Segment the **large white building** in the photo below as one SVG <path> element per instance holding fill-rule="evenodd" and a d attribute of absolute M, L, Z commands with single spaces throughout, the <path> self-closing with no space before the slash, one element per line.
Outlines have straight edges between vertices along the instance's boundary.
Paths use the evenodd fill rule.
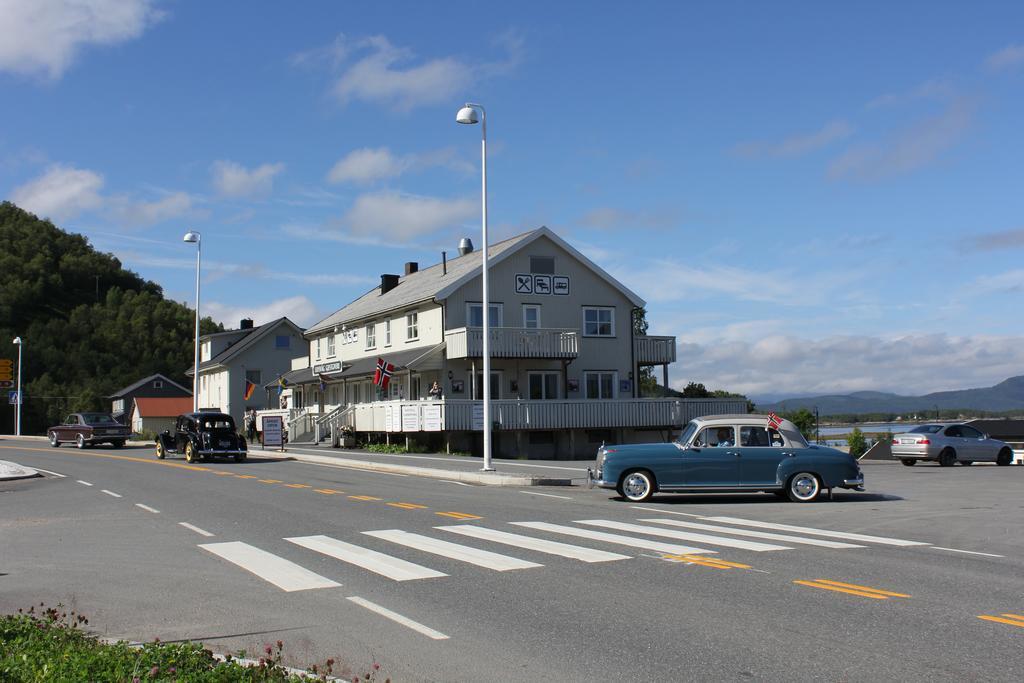
<path fill-rule="evenodd" d="M 745 411 L 744 401 L 639 398 L 636 384 L 641 366 L 666 365 L 675 360 L 676 338 L 634 334 L 633 311 L 644 306 L 642 299 L 545 226 L 498 243 L 489 247 L 491 391 L 495 454 L 507 456 L 560 457 L 590 453 L 603 441 L 659 440 L 697 414 Z M 310 352 L 285 379 L 290 387 L 290 432 L 292 440 L 319 439 L 347 424 L 359 433 L 409 436 L 459 450 L 479 450 L 481 440 L 482 354 L 481 254 L 470 250 L 425 269 L 406 262 L 403 275 L 383 274 L 379 286 L 305 330 Z M 395 371 L 386 394 L 371 382 L 379 357 L 392 364 Z M 428 393 L 435 380 L 443 388 L 443 398 L 437 401 Z"/>

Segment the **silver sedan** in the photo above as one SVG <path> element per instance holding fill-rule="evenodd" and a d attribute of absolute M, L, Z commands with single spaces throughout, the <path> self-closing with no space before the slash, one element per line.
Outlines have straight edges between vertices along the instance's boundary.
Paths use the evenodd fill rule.
<path fill-rule="evenodd" d="M 1011 464 L 1013 457 L 1012 449 L 1004 442 L 992 438 L 967 424 L 950 424 L 936 423 L 919 426 L 906 433 L 894 436 L 892 443 L 892 455 L 907 466 L 913 466 L 920 460 L 938 461 L 941 467 L 950 467 L 958 462 L 965 466 L 984 461 L 993 462 L 1003 466 Z"/>

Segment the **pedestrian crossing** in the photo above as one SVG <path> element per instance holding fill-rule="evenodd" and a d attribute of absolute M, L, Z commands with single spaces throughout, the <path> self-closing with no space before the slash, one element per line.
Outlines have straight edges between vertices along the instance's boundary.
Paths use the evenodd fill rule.
<path fill-rule="evenodd" d="M 287 537 L 283 540 L 304 551 L 329 558 L 339 561 L 339 568 L 325 573 L 345 575 L 345 565 L 399 582 L 440 579 L 466 565 L 498 573 L 543 568 L 542 555 L 590 564 L 627 561 L 638 556 L 606 549 L 647 551 L 666 556 L 716 555 L 721 549 L 759 553 L 794 551 L 797 546 L 843 551 L 864 549 L 874 545 L 903 547 L 928 546 L 925 542 L 730 517 L 702 517 L 695 521 L 650 517 L 629 521 L 602 519 L 581 519 L 565 524 L 536 521 L 507 522 L 517 533 L 474 523 L 436 526 L 424 533 L 393 529 L 359 531 L 359 538 L 344 540 L 325 535 Z M 287 592 L 339 587 L 342 583 L 311 571 L 294 561 L 241 541 L 202 544 L 198 547 Z M 424 554 L 423 565 L 390 553 Z M 445 570 L 432 567 L 440 559 Z M 455 535 L 467 543 L 450 541 Z M 516 549 L 512 554 L 505 554 L 509 547 Z"/>

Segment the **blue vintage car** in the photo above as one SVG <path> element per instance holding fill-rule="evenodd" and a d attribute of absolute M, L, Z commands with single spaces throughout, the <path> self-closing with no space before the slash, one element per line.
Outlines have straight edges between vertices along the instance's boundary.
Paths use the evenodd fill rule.
<path fill-rule="evenodd" d="M 822 491 L 837 488 L 863 490 L 863 475 L 856 460 L 848 454 L 831 448 L 808 444 L 792 421 L 782 420 L 773 428 L 767 415 L 713 415 L 696 419 L 686 425 L 677 442 L 624 445 L 603 445 L 598 450 L 595 471 L 588 470 L 588 485 L 615 489 L 627 500 L 636 502 L 647 501 L 656 492 L 770 492 L 796 502 L 811 502 L 817 499 Z"/>

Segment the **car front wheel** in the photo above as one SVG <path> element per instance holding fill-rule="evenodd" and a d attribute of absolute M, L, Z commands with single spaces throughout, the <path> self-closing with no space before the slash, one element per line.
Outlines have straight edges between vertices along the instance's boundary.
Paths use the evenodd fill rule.
<path fill-rule="evenodd" d="M 83 434 L 78 434 L 76 440 L 76 444 L 77 448 L 81 449 L 85 449 L 86 443 Z"/>
<path fill-rule="evenodd" d="M 191 443 L 187 443 L 185 450 L 185 457 L 186 461 L 191 463 L 195 462 L 198 458 L 194 445 Z"/>
<path fill-rule="evenodd" d="M 945 448 L 939 455 L 939 465 L 942 467 L 952 467 L 957 461 L 955 452 L 949 448 Z"/>
<path fill-rule="evenodd" d="M 655 491 L 655 482 L 654 477 L 650 472 L 643 470 L 631 471 L 624 475 L 619 485 L 619 493 L 625 498 L 633 502 L 643 502 L 649 500 Z"/>
<path fill-rule="evenodd" d="M 60 442 L 55 432 L 51 432 L 49 435 L 49 442 L 51 446 L 55 448 L 60 446 Z"/>
<path fill-rule="evenodd" d="M 812 502 L 818 498 L 821 490 L 821 482 L 815 474 L 807 472 L 799 472 L 790 478 L 787 490 L 788 496 L 791 501 L 803 503 Z"/>
<path fill-rule="evenodd" d="M 163 443 L 157 440 L 156 445 L 156 457 L 159 459 L 164 459 L 166 456 L 166 452 Z"/>
<path fill-rule="evenodd" d="M 1008 448 L 1003 448 L 999 453 L 996 460 L 997 465 L 1002 466 L 1006 466 L 1010 465 L 1013 459 L 1012 451 Z"/>
<path fill-rule="evenodd" d="M 904 466 L 908 466 L 908 467 L 916 465 L 917 460 L 913 458 L 904 458 L 900 460 Z"/>

